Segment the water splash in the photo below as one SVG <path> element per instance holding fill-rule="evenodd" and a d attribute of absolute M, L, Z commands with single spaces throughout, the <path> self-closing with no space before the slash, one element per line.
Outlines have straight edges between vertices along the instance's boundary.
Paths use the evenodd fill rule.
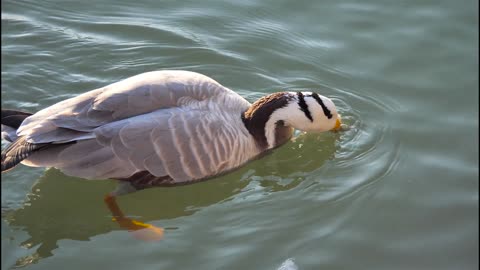
<path fill-rule="evenodd" d="M 299 269 L 295 263 L 293 258 L 288 258 L 287 260 L 282 263 L 282 265 L 276 270 L 299 270 Z"/>

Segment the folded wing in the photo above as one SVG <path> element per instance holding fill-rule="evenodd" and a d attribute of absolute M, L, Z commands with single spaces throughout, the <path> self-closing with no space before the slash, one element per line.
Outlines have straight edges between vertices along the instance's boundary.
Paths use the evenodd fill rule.
<path fill-rule="evenodd" d="M 183 106 L 186 101 L 192 99 L 198 101 L 215 98 L 219 96 L 226 96 L 235 101 L 234 107 L 248 106 L 248 102 L 234 92 L 222 86 L 212 79 L 206 76 L 197 73 L 185 71 L 155 71 L 141 74 L 96 90 L 91 91 L 61 102 L 40 111 L 26 119 L 17 131 L 17 136 L 26 136 L 28 143 L 46 143 L 53 142 L 60 143 L 82 139 L 93 138 L 93 130 L 98 127 L 115 121 L 155 111 L 160 109 Z"/>
<path fill-rule="evenodd" d="M 248 108 L 250 104 L 237 94 L 205 76 L 196 73 L 181 71 L 161 71 L 142 74 L 53 105 L 27 118 L 16 133 L 32 144 L 50 143 L 49 144 L 75 143 L 31 155 L 25 163 L 35 166 L 53 166 L 61 169 L 68 174 L 85 178 L 127 178 L 136 173 L 146 171 L 157 177 L 169 176 L 175 182 L 185 182 L 210 177 L 238 165 L 239 160 L 247 158 L 243 156 L 239 159 L 232 161 L 231 157 L 247 146 L 249 137 L 246 129 L 239 133 L 238 128 L 241 124 L 240 113 Z"/>

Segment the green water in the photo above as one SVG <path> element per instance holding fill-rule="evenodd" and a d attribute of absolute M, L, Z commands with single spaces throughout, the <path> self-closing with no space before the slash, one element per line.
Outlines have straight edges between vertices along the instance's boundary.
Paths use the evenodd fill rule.
<path fill-rule="evenodd" d="M 478 1 L 305 1 L 214 1 L 117 1 L 100 1 L 2 1 L 2 108 L 15 108 L 34 112 L 64 99 L 142 72 L 163 69 L 184 69 L 204 73 L 252 101 L 266 94 L 278 91 L 314 90 L 333 99 L 349 128 L 341 133 L 309 134 L 230 174 L 210 181 L 184 187 L 151 189 L 118 198 L 119 205 L 128 216 L 166 228 L 164 240 L 152 243 L 139 240 L 113 222 L 102 198 L 116 186 L 112 181 L 88 181 L 66 176 L 54 169 L 47 170 L 22 166 L 2 175 L 2 264 L 4 268 L 51 269 L 277 269 L 285 262 L 299 269 L 478 269 L 478 173 Z"/>

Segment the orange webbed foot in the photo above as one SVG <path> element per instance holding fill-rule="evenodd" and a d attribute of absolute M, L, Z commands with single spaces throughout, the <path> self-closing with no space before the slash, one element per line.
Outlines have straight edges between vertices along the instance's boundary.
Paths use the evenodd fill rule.
<path fill-rule="evenodd" d="M 164 232 L 163 228 L 157 227 L 153 225 L 144 223 L 133 219 L 127 218 L 120 209 L 117 203 L 114 195 L 108 194 L 103 198 L 106 204 L 112 214 L 113 218 L 112 219 L 118 223 L 120 227 L 126 229 L 132 233 L 135 238 L 147 241 L 157 241 L 163 239 Z"/>

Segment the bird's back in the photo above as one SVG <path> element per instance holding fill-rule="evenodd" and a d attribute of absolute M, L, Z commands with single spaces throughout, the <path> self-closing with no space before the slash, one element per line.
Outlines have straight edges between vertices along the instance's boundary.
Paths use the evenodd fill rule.
<path fill-rule="evenodd" d="M 177 183 L 187 182 L 212 176 L 239 166 L 258 154 L 255 143 L 242 123 L 240 116 L 250 105 L 245 99 L 206 76 L 197 73 L 185 71 L 156 71 L 138 75 L 110 85 L 85 93 L 50 106 L 25 119 L 17 131 L 21 143 L 40 145 L 55 145 L 40 151 L 32 151 L 23 163 L 32 166 L 56 167 L 68 174 L 85 178 L 127 178 L 137 173 L 148 174 Z"/>

